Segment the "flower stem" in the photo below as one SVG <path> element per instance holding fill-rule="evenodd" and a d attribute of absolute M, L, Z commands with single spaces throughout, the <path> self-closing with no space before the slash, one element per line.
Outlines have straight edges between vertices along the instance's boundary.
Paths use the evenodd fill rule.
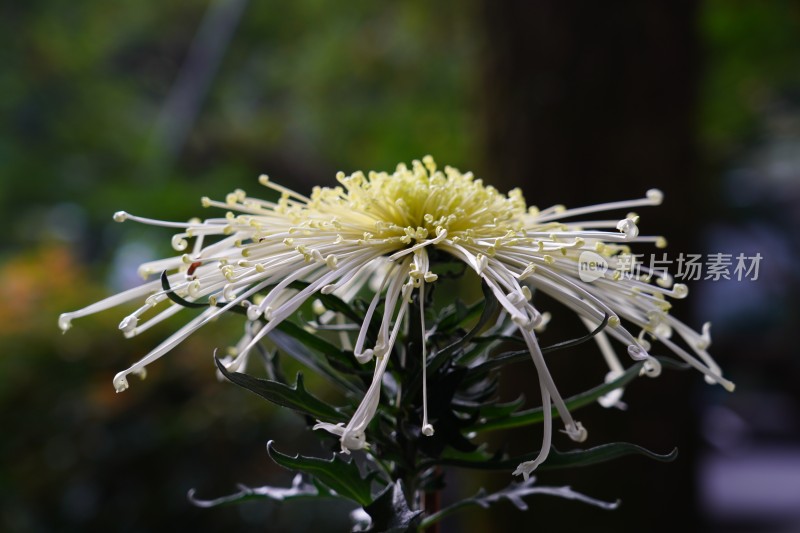
<path fill-rule="evenodd" d="M 441 491 L 438 489 L 433 491 L 424 493 L 424 503 L 425 515 L 430 516 L 436 514 L 441 510 Z M 441 529 L 439 520 L 424 529 L 424 533 L 440 533 Z M 441 472 L 441 467 L 436 467 L 435 472 L 437 478 Z"/>

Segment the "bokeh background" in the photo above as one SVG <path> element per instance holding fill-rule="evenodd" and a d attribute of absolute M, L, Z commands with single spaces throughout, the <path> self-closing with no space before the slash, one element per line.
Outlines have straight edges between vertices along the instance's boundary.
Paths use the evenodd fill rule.
<path fill-rule="evenodd" d="M 733 395 L 706 385 L 696 373 L 673 373 L 628 387 L 628 412 L 587 408 L 580 417 L 590 430 L 590 445 L 625 439 L 664 453 L 678 445 L 680 458 L 670 465 L 633 457 L 597 467 L 540 475 L 542 484 L 567 484 L 594 497 L 623 500 L 619 511 L 607 512 L 546 497 L 531 500 L 527 514 L 507 506 L 467 512 L 444 523 L 443 531 L 629 531 L 800 532 L 800 356 L 797 349 L 800 245 L 800 3 L 787 1 L 509 2 L 478 0 L 429 2 L 184 0 L 166 2 L 33 0 L 0 4 L 0 347 L 0 531 L 345 531 L 349 508 L 333 502 L 256 503 L 212 509 L 194 508 L 185 497 L 191 487 L 207 499 L 234 492 L 237 485 L 287 484 L 292 475 L 271 464 L 263 446 L 271 438 L 282 451 L 315 451 L 298 419 L 213 376 L 212 350 L 233 342 L 241 328 L 235 319 L 214 324 L 151 367 L 149 379 L 116 396 L 110 380 L 177 325 L 171 322 L 134 341 L 122 341 L 116 327 L 122 312 L 82 319 L 63 337 L 56 327 L 57 316 L 135 283 L 137 263 L 168 252 L 169 232 L 110 221 L 119 208 L 149 217 L 182 220 L 201 214 L 200 196 L 220 197 L 238 186 L 255 193 L 260 172 L 300 191 L 331 183 L 336 170 L 387 169 L 430 153 L 441 163 L 468 169 L 503 190 L 521 185 L 529 203 L 574 205 L 641 196 L 651 186 L 666 191 L 664 206 L 641 213 L 643 232 L 669 235 L 668 253 L 761 253 L 759 280 L 696 282 L 674 312 L 694 326 L 713 321 L 713 352 L 739 388 Z M 479 477 L 453 471 L 449 499 L 505 485 L 511 476 Z M 603 373 L 579 355 L 553 360 L 555 379 L 569 392 L 585 372 Z M 534 375 L 522 367 L 507 384 L 510 398 L 523 389 L 536 398 Z M 528 447 L 540 438 L 530 430 L 507 437 Z M 554 342 L 571 333 L 568 323 L 546 333 Z"/>

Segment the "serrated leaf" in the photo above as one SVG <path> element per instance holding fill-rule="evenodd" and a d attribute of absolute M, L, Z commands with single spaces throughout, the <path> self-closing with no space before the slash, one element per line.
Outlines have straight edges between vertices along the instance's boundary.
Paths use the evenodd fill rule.
<path fill-rule="evenodd" d="M 409 508 L 402 483 L 399 479 L 393 484 L 385 488 L 382 493 L 378 495 L 372 503 L 364 507 L 364 511 L 371 517 L 371 525 L 362 531 L 370 533 L 399 533 L 416 532 L 421 519 L 422 510 L 413 511 Z"/>
<path fill-rule="evenodd" d="M 195 497 L 196 489 L 191 489 L 187 496 L 190 502 L 199 507 L 206 508 L 229 504 L 235 504 L 258 499 L 266 499 L 276 501 L 283 501 L 297 499 L 306 499 L 327 497 L 331 496 L 330 492 L 324 489 L 323 490 L 311 483 L 301 474 L 297 474 L 294 478 L 290 488 L 266 486 L 258 487 L 250 487 L 241 484 L 237 485 L 239 492 L 211 500 L 203 500 Z"/>
<path fill-rule="evenodd" d="M 273 441 L 268 441 L 267 450 L 273 461 L 287 469 L 297 472 L 302 472 L 310 475 L 340 496 L 354 501 L 365 507 L 372 502 L 371 491 L 371 480 L 362 478 L 357 466 L 353 461 L 347 462 L 337 455 L 328 460 L 297 455 L 293 457 L 277 451 L 273 445 Z"/>
<path fill-rule="evenodd" d="M 280 406 L 290 408 L 296 411 L 322 421 L 336 423 L 347 421 L 347 417 L 335 408 L 306 391 L 301 371 L 297 373 L 295 386 L 291 387 L 286 384 L 270 380 L 260 379 L 240 372 L 229 372 L 218 358 L 215 362 L 223 376 L 232 382 Z"/>
<path fill-rule="evenodd" d="M 565 399 L 565 406 L 571 411 L 592 403 L 602 396 L 618 388 L 622 387 L 639 375 L 642 366 L 641 362 L 633 365 L 620 376 L 614 380 Z M 521 427 L 544 421 L 544 412 L 542 406 L 532 409 L 521 411 L 505 416 L 494 418 L 487 417 L 485 421 L 479 423 L 467 429 L 469 431 L 490 431 L 494 430 Z M 558 418 L 559 414 L 554 406 L 550 406 L 554 418 Z"/>

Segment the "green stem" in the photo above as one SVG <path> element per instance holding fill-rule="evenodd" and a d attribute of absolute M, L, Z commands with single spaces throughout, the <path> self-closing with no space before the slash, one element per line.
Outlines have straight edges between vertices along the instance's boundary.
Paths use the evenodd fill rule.
<path fill-rule="evenodd" d="M 437 490 L 432 492 L 425 492 L 424 499 L 424 508 L 428 516 L 427 518 L 440 517 L 435 520 L 426 524 L 426 518 L 421 522 L 421 529 L 426 533 L 440 533 L 441 529 L 439 520 L 442 516 L 441 505 L 441 492 Z M 441 472 L 441 468 L 436 466 L 436 472 L 437 474 Z"/>
<path fill-rule="evenodd" d="M 402 420 L 406 422 L 411 421 L 416 422 L 417 412 L 422 410 L 421 391 L 421 381 L 423 374 L 422 365 L 427 363 L 421 360 L 424 337 L 421 322 L 421 309 L 418 301 L 410 305 L 408 320 L 409 326 L 405 344 L 405 366 L 399 370 L 404 373 L 404 378 L 414 377 L 411 379 L 402 379 L 406 383 L 416 382 L 417 387 L 404 387 L 402 393 L 406 397 L 400 402 L 401 408 L 398 414 L 398 424 Z M 413 508 L 422 507 L 426 514 L 437 514 L 441 509 L 441 494 L 439 489 L 428 491 L 420 487 L 425 470 L 418 467 L 423 459 L 419 452 L 418 440 L 425 438 L 420 431 L 418 436 L 408 439 L 404 453 L 413 467 L 404 478 L 408 491 L 409 499 L 414 500 L 408 504 Z M 440 528 L 438 524 L 434 524 L 421 530 L 427 533 L 440 533 Z M 437 466 L 434 470 L 434 476 L 440 473 L 441 469 Z"/>

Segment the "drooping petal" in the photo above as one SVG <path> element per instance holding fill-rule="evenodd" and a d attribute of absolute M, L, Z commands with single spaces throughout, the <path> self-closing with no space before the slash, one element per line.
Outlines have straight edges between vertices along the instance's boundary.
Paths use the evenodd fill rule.
<path fill-rule="evenodd" d="M 660 345 L 702 373 L 708 382 L 734 389 L 708 351 L 711 339 L 707 323 L 699 333 L 670 315 L 670 299 L 685 298 L 689 290 L 665 273 L 631 262 L 630 246 L 641 243 L 664 247 L 667 241 L 659 235 L 641 235 L 637 213 L 612 216 L 605 213 L 659 205 L 664 195 L 654 188 L 641 198 L 574 208 L 557 205 L 542 210 L 528 206 L 518 188 L 505 195 L 472 175 L 450 167 L 439 169 L 430 155 L 409 165 L 399 164 L 394 172 L 338 173 L 336 187 L 316 187 L 308 197 L 261 176 L 258 182 L 280 196 L 272 200 L 255 199 L 238 188 L 220 201 L 202 198 L 202 206 L 227 210 L 225 216 L 185 222 L 165 222 L 120 212 L 113 215 L 116 222 L 132 221 L 177 230 L 170 243 L 178 254 L 141 264 L 138 271 L 145 277 L 164 274 L 163 281 L 153 280 L 60 317 L 59 325 L 65 332 L 75 319 L 139 300 L 139 307 L 122 317 L 119 328 L 126 337 L 134 336 L 188 307 L 202 307 L 193 318 L 136 363 L 113 379 L 117 391 L 127 389 L 129 373 L 144 375 L 145 368 L 209 322 L 231 311 L 244 311 L 248 322 L 243 336 L 223 362 L 232 369 L 242 369 L 249 355 L 282 321 L 290 319 L 305 302 L 332 292 L 346 302 L 364 294 L 370 303 L 362 323 L 354 324 L 341 315 L 335 316 L 342 347 L 351 347 L 359 364 L 376 359 L 372 382 L 348 424 L 319 423 L 314 427 L 338 435 L 344 452 L 368 447 L 366 430 L 379 409 L 382 389 L 400 333 L 405 329 L 411 292 L 418 289 L 423 340 L 423 435 L 432 434 L 427 407 L 425 284 L 438 281 L 429 251 L 435 249 L 464 263 L 485 282 L 526 343 L 536 370 L 545 414 L 544 440 L 538 458 L 520 465 L 515 473 L 526 477 L 546 459 L 552 438 L 551 406 L 555 407 L 570 438 L 582 442 L 587 433 L 567 409 L 535 337 L 549 317 L 533 304 L 534 292 L 543 292 L 578 316 L 591 331 L 606 320 L 607 327 L 594 338 L 608 366 L 607 383 L 625 372 L 613 344 L 618 342 L 634 361 L 643 361 L 643 374 L 658 377 L 661 365 L 649 352 Z M 621 388 L 599 398 L 602 405 L 620 406 Z M 333 327 L 329 309 L 313 327 Z M 369 338 L 370 324 L 381 311 L 377 338 Z M 587 256 L 595 267 L 590 276 L 580 274 Z M 393 376 L 402 387 L 402 376 Z"/>

